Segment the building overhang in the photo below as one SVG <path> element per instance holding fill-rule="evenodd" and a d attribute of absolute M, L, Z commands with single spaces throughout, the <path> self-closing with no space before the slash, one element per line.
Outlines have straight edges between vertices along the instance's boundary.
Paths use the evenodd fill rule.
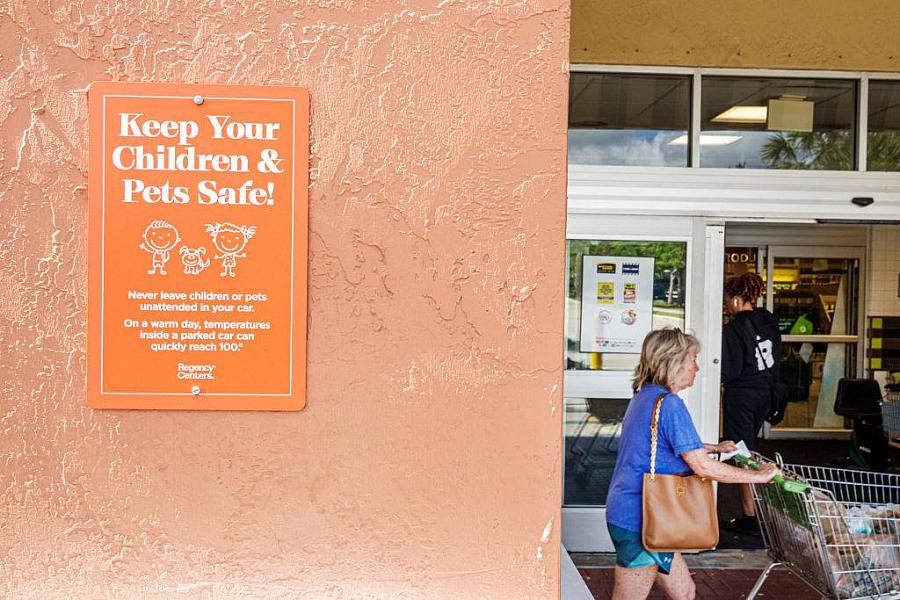
<path fill-rule="evenodd" d="M 779 171 L 653 167 L 625 167 L 568 165 L 568 212 L 575 213 L 666 215 L 720 217 L 724 219 L 757 220 L 776 222 L 817 222 L 900 223 L 900 173 L 816 171 Z M 862 207 L 860 198 L 873 201 Z"/>

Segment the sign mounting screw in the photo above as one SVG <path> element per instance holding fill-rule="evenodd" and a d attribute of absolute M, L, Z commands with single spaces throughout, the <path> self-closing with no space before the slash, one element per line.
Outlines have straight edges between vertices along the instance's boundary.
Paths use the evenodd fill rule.
<path fill-rule="evenodd" d="M 194 103 L 199 106 L 203 104 L 204 102 L 204 98 L 200 95 L 195 95 L 193 99 Z"/>
<path fill-rule="evenodd" d="M 194 396 L 199 395 L 201 390 L 199 386 L 195 385 L 196 386 L 193 386 L 191 391 Z"/>

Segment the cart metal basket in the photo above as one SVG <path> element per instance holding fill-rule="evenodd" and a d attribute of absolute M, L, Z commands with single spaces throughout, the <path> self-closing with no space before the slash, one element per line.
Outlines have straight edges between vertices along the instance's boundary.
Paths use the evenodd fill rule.
<path fill-rule="evenodd" d="M 783 565 L 825 597 L 840 600 L 871 598 L 900 598 L 900 475 L 825 467 L 785 464 L 776 455 L 776 461 L 784 476 L 781 484 L 753 484 L 752 489 L 762 536 L 773 563 L 763 572 L 748 596 L 748 600 L 756 596 L 772 569 Z M 754 452 L 752 459 L 740 460 L 746 467 L 757 468 L 770 460 Z"/>
<path fill-rule="evenodd" d="M 900 387 L 894 385 L 886 386 L 884 398 L 881 406 L 884 430 L 891 440 L 900 437 Z"/>

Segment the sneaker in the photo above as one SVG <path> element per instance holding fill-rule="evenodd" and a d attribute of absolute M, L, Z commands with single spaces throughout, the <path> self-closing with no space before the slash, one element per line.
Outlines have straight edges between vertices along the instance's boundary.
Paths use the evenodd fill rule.
<path fill-rule="evenodd" d="M 758 521 L 756 517 L 743 515 L 743 516 L 730 519 L 722 523 L 722 528 L 735 532 L 748 535 L 760 535 L 760 531 Z"/>

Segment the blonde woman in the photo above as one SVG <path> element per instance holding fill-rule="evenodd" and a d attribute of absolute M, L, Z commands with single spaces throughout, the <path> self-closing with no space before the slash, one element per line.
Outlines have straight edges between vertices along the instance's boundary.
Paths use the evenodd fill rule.
<path fill-rule="evenodd" d="M 656 463 L 656 471 L 663 474 L 692 473 L 721 482 L 734 483 L 765 483 L 779 473 L 773 464 L 764 465 L 760 471 L 751 471 L 727 465 L 711 458 L 708 453 L 734 450 L 734 442 L 726 441 L 716 445 L 702 443 L 686 407 L 678 393 L 692 385 L 698 370 L 697 357 L 700 347 L 697 339 L 677 329 L 664 329 L 651 332 L 645 339 L 633 381 L 634 395 L 624 416 L 618 455 L 607 498 L 607 524 L 616 552 L 614 600 L 646 599 L 655 581 L 671 599 L 694 599 L 695 588 L 681 553 L 650 552 L 641 545 L 642 515 L 642 480 L 650 465 L 650 426 L 653 406 L 657 397 L 665 392 L 660 414 Z"/>

